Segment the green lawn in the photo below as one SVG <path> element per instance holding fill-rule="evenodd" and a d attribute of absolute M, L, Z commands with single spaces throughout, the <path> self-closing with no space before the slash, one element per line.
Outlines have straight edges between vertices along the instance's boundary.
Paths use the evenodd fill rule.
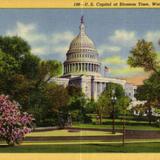
<path fill-rule="evenodd" d="M 106 152 L 115 153 L 121 153 L 119 152 L 126 153 L 143 153 L 147 152 L 158 153 L 160 152 L 160 142 L 131 142 L 124 145 L 126 146 L 121 146 L 123 145 L 119 142 L 111 143 L 99 143 L 95 142 L 91 143 L 80 144 L 56 144 L 49 142 L 50 143 L 45 143 L 41 142 L 43 143 L 25 143 L 19 146 L 11 147 L 9 147 L 5 145 L 1 145 L 0 148 L 0 153 L 80 153 L 78 152 L 85 153 L 102 153 Z"/>
<path fill-rule="evenodd" d="M 109 136 L 113 135 L 111 136 L 121 135 L 121 133 L 112 134 L 111 132 L 99 131 L 86 131 L 88 130 L 82 131 L 78 131 L 62 130 L 54 130 L 50 131 L 36 132 L 33 132 L 27 135 L 26 137 L 32 137 L 30 136 L 38 137 L 45 136 L 43 137 L 52 136 Z"/>
<path fill-rule="evenodd" d="M 148 122 L 144 121 L 138 121 L 128 120 L 126 123 L 125 128 L 129 130 L 153 130 L 160 131 L 160 128 L 153 125 L 149 125 Z M 92 124 L 85 124 L 75 123 L 74 122 L 73 127 L 82 128 L 90 128 L 105 129 L 112 129 L 112 119 L 105 119 L 104 118 L 103 123 L 102 125 L 98 124 L 95 123 L 95 122 Z M 116 119 L 115 122 L 115 128 L 118 129 L 122 129 L 122 121 L 120 119 Z"/>
<path fill-rule="evenodd" d="M 154 130 L 158 131 L 159 130 L 160 132 L 160 127 L 155 126 L 155 124 L 149 125 L 149 122 L 147 121 L 139 121 L 133 120 L 133 115 L 132 117 L 128 116 L 126 116 L 125 124 L 126 128 L 126 129 L 131 130 Z M 88 124 L 83 124 L 75 123 L 74 122 L 73 127 L 84 128 L 89 128 L 106 129 L 111 129 L 112 127 L 112 119 L 110 118 L 103 118 L 102 121 L 102 125 L 99 125 L 99 120 L 96 119 L 96 114 L 89 114 L 88 116 L 92 117 L 92 123 Z M 119 119 L 115 119 L 116 129 L 122 129 L 122 120 L 121 118 Z"/>
<path fill-rule="evenodd" d="M 19 146 L 11 147 L 8 146 L 3 142 L 0 143 L 0 153 L 81 153 L 135 153 L 160 153 L 160 139 L 136 139 L 132 139 L 128 140 L 128 138 L 124 147 L 122 144 L 121 140 L 110 140 L 106 141 L 102 140 L 73 140 L 57 141 L 59 140 L 52 141 L 46 142 L 48 141 L 42 142 L 27 142 L 27 141 L 23 143 Z M 70 129 L 71 130 L 57 130 L 38 132 L 33 132 L 27 135 L 28 137 L 32 136 L 37 137 L 45 136 L 43 137 L 52 136 L 110 136 L 114 136 L 111 132 L 99 131 L 85 131 L 87 130 L 81 131 L 74 131 Z M 148 125 L 148 122 L 144 121 L 137 122 L 137 121 L 128 120 L 127 122 L 126 129 L 135 130 L 153 130 L 160 131 L 160 128 L 153 126 Z M 74 123 L 72 127 L 85 128 L 109 129 L 112 129 L 112 120 L 110 119 L 104 119 L 103 121 L 104 125 L 92 124 L 84 124 Z M 117 119 L 115 128 L 118 129 L 122 129 L 122 124 L 121 120 Z M 119 135 L 122 133 L 118 133 L 115 135 Z"/>

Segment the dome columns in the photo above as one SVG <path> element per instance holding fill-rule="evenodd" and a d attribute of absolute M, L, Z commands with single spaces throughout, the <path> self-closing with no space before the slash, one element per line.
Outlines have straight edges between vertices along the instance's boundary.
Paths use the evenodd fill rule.
<path fill-rule="evenodd" d="M 64 64 L 64 73 L 66 74 L 74 72 L 100 72 L 100 65 L 99 64 L 85 63 L 70 63 L 68 64 Z"/>

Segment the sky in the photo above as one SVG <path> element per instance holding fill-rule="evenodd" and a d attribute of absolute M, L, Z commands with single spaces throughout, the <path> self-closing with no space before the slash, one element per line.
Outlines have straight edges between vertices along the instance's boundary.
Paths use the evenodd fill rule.
<path fill-rule="evenodd" d="M 130 50 L 134 47 L 137 41 L 142 38 L 148 41 L 153 41 L 155 48 L 159 53 L 160 47 L 158 44 L 160 37 L 160 9 L 82 9 L 84 10 L 76 9 L 0 9 L 0 34 L 10 36 L 16 35 L 21 37 L 27 41 L 30 45 L 32 49 L 32 53 L 44 59 L 55 59 L 64 62 L 66 55 L 70 43 L 75 36 L 79 33 L 80 18 L 83 14 L 86 27 L 86 31 L 88 35 L 94 42 L 99 54 L 100 60 L 103 66 L 108 66 L 109 70 L 106 76 L 123 78 L 140 76 L 146 73 L 140 68 L 130 68 L 127 64 L 127 59 L 129 55 Z"/>

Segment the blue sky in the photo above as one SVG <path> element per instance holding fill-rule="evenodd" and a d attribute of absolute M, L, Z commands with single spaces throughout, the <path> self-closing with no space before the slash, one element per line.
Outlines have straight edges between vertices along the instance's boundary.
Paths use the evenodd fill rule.
<path fill-rule="evenodd" d="M 108 74 L 109 76 L 118 77 L 127 77 L 136 76 L 144 74 L 143 70 L 138 68 L 134 69 L 130 68 L 126 63 L 127 58 L 129 54 L 129 50 L 136 44 L 137 40 L 143 38 L 154 43 L 156 50 L 159 51 L 158 41 L 160 38 L 160 9 L 86 9 L 82 10 L 78 9 L 0 9 L 0 34 L 5 35 L 16 35 L 20 36 L 26 40 L 31 45 L 33 54 L 37 55 L 44 59 L 55 59 L 59 60 L 63 62 L 67 50 L 72 39 L 78 34 L 79 30 L 80 16 L 84 14 L 87 33 L 96 45 L 97 49 L 99 53 L 102 64 L 109 66 L 110 70 Z"/>

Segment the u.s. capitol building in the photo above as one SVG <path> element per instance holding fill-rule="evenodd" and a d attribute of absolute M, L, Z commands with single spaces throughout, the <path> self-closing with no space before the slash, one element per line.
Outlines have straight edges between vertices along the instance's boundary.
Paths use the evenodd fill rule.
<path fill-rule="evenodd" d="M 66 86 L 71 85 L 79 86 L 88 98 L 92 99 L 97 100 L 98 96 L 102 93 L 106 86 L 109 82 L 120 84 L 122 85 L 125 90 L 126 94 L 133 100 L 135 100 L 134 95 L 134 91 L 135 93 L 136 86 L 126 82 L 126 80 L 123 80 L 115 78 L 103 77 L 101 73 L 101 65 L 98 52 L 93 42 L 88 36 L 86 33 L 85 29 L 85 25 L 82 16 L 81 20 L 80 27 L 79 26 L 80 31 L 78 35 L 73 39 L 66 54 L 66 59 L 63 64 L 63 76 L 62 76 L 58 78 L 51 79 L 54 81 L 58 84 Z"/>

